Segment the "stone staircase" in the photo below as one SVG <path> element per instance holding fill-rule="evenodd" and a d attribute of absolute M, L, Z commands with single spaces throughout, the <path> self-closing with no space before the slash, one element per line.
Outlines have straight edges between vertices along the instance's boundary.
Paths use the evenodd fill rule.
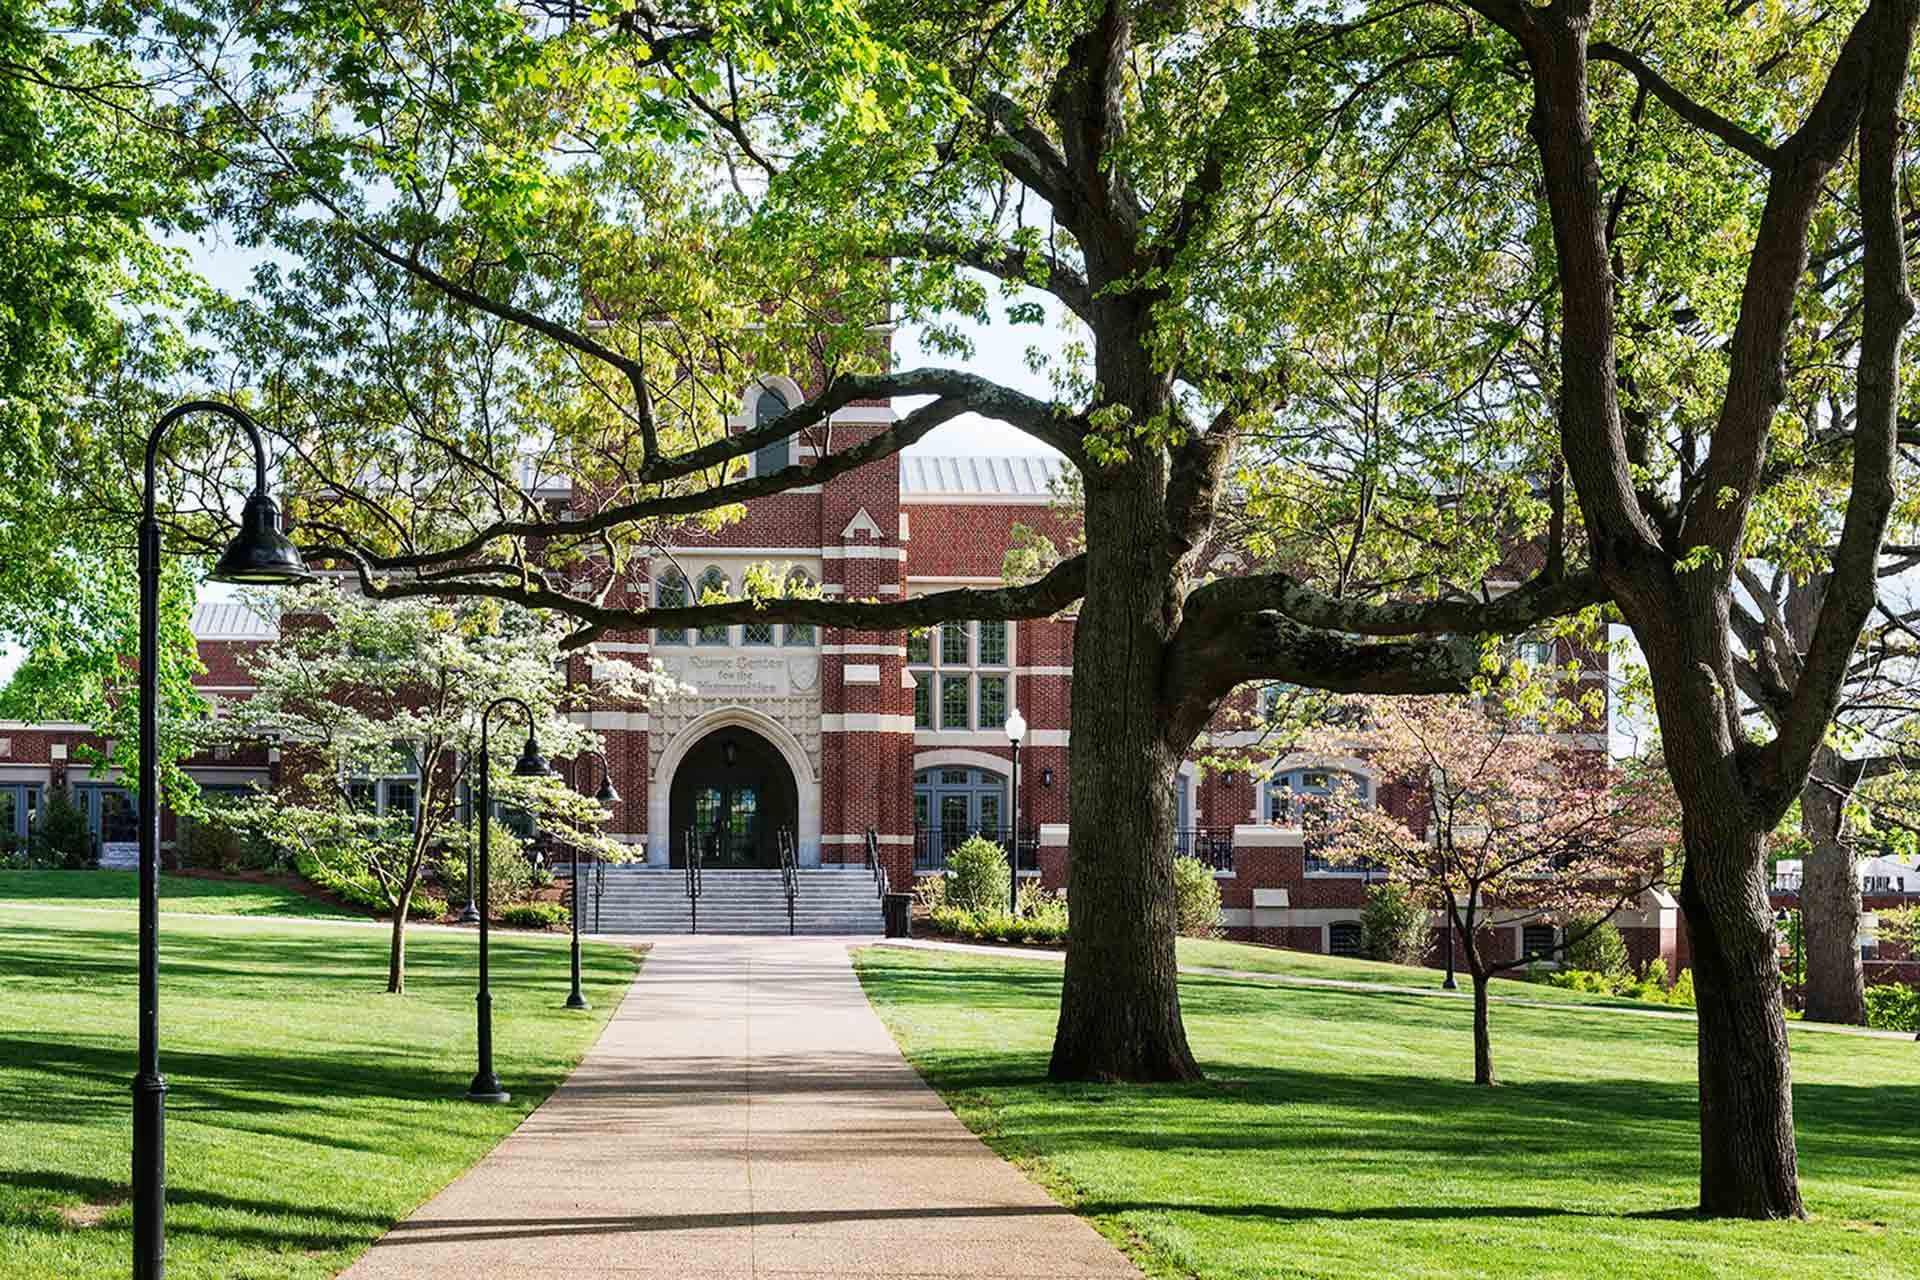
<path fill-rule="evenodd" d="M 787 934 L 789 924 L 782 876 L 780 870 L 704 870 L 696 914 L 688 898 L 685 870 L 642 866 L 608 866 L 602 878 L 582 872 L 585 911 L 581 919 L 583 932 L 634 934 Z M 877 936 L 883 932 L 883 918 L 872 874 L 864 866 L 798 868 L 793 932 L 798 935 Z M 597 904 L 592 895 L 596 884 L 601 886 Z"/>

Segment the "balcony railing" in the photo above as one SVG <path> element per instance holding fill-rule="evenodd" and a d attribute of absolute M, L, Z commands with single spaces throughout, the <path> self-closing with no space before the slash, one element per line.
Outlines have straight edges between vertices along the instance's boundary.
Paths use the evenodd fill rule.
<path fill-rule="evenodd" d="M 1177 830 L 1174 834 L 1174 851 L 1177 856 L 1191 856 L 1215 871 L 1231 873 L 1234 869 L 1233 831 L 1231 827 L 1210 827 Z"/>
<path fill-rule="evenodd" d="M 1013 846 L 1012 829 L 1004 827 L 916 827 L 914 863 L 916 872 L 940 872 L 945 870 L 949 853 L 976 835 L 997 843 L 1004 852 Z M 1030 826 L 1020 833 L 1018 843 L 1018 867 L 1024 871 L 1037 871 L 1039 867 L 1039 845 L 1038 828 Z"/>
<path fill-rule="evenodd" d="M 1387 868 L 1374 860 L 1363 857 L 1336 861 L 1310 852 L 1304 855 L 1304 870 L 1310 874 L 1347 874 L 1358 875 L 1368 880 L 1377 877 L 1384 878 Z"/>

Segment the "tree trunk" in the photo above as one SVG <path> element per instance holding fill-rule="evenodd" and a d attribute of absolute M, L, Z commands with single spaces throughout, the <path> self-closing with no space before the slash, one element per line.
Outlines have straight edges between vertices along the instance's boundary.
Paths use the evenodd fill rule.
<path fill-rule="evenodd" d="M 1172 786 L 1181 751 L 1166 741 L 1166 717 L 1159 699 L 1167 639 L 1178 621 L 1177 588 L 1168 571 L 1160 476 L 1151 462 L 1142 459 L 1089 479 L 1086 509 L 1088 564 L 1086 591 L 1075 633 L 1070 783 L 1071 813 L 1068 889 L 1071 909 L 1064 981 L 1050 1074 L 1056 1080 L 1187 1081 L 1201 1076 L 1184 1033 L 1176 975 Z"/>
<path fill-rule="evenodd" d="M 1701 1135 L 1700 1210 L 1709 1217 L 1794 1218 L 1805 1216 L 1798 1185 L 1789 1055 L 1775 930 L 1767 892 L 1762 831 L 1746 830 L 1732 813 L 1706 823 L 1689 813 L 1685 826 L 1687 860 L 1680 895 L 1688 931 L 1697 996 L 1697 1052 Z"/>
<path fill-rule="evenodd" d="M 1843 808 L 1846 764 L 1834 751 L 1824 748 L 1817 752 L 1809 782 L 1802 792 L 1802 830 L 1810 845 L 1803 863 L 1800 900 L 1805 966 L 1805 1015 L 1809 1020 L 1857 1025 L 1865 1024 L 1864 978 L 1859 945 L 1862 900 L 1854 849 L 1845 837 Z"/>
<path fill-rule="evenodd" d="M 1483 973 L 1475 971 L 1472 975 L 1474 1002 L 1474 1017 L 1475 1083 L 1479 1085 L 1492 1086 L 1498 1083 L 1494 1071 L 1491 1049 L 1489 1018 L 1489 977 Z"/>
<path fill-rule="evenodd" d="M 404 993 L 405 975 L 405 931 L 408 919 L 408 907 L 419 876 L 416 871 L 411 873 L 403 880 L 395 907 L 390 936 L 389 970 L 387 992 L 397 994 Z"/>

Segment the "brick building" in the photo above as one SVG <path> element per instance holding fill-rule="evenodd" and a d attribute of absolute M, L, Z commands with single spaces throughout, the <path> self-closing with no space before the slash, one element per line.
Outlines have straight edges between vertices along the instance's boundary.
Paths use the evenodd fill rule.
<path fill-rule="evenodd" d="M 694 691 L 650 707 L 610 707 L 590 713 L 620 795 L 607 833 L 635 848 L 635 871 L 680 871 L 692 844 L 709 872 L 777 868 L 781 833 L 790 835 L 801 874 L 864 866 L 870 830 L 894 884 L 942 869 L 947 849 L 977 831 L 1017 848 L 1022 873 L 1054 888 L 1067 881 L 1069 700 L 1074 637 L 1070 618 L 1007 623 L 950 623 L 921 634 L 873 634 L 779 623 L 608 635 L 595 646 L 602 655 L 658 664 Z M 887 599 L 958 587 L 996 586 L 1018 525 L 1070 548 L 1075 530 L 1056 493 L 1059 464 L 1045 457 L 906 454 L 806 487 L 751 501 L 743 517 L 716 531 L 688 530 L 650 564 L 650 589 L 659 604 L 688 603 L 710 592 L 737 593 L 754 566 L 803 580 L 828 597 Z M 1376 778 L 1360 758 L 1262 757 L 1255 690 L 1248 690 L 1216 726 L 1208 748 L 1248 754 L 1259 776 L 1183 765 L 1175 795 L 1179 848 L 1209 863 L 1220 880 L 1228 936 L 1335 954 L 1359 948 L 1359 910 L 1373 875 L 1311 857 L 1298 822 L 1304 801 L 1347 774 L 1378 803 L 1396 804 L 1394 780 Z M 64 758 L 83 726 L 0 726 L 0 800 L 21 827 L 44 786 L 65 780 Z M 215 700 L 245 694 L 235 656 L 267 633 L 236 605 L 203 606 L 196 622 L 209 672 L 202 685 Z M 1620 921 L 1636 959 L 1677 958 L 1677 914 L 1670 898 L 1655 892 Z M 131 837 L 130 800 L 111 777 L 81 780 L 108 853 Z M 262 753 L 192 761 L 190 771 L 209 786 L 271 785 L 273 761 Z M 744 392 L 731 426 L 739 431 L 800 401 L 799 385 L 769 376 Z M 831 447 L 845 448 L 895 420 L 890 405 L 867 402 L 832 415 Z M 756 474 L 809 460 L 815 437 L 801 436 L 754 455 Z M 1019 754 L 1017 798 L 1006 721 L 1016 706 L 1029 725 Z M 1500 944 L 1513 954 L 1545 942 L 1515 923 Z M 656 898 L 683 892 L 672 875 L 643 880 Z M 575 658 L 572 679 L 592 681 L 592 656 Z M 1601 731 L 1574 745 L 1604 751 Z M 543 495 L 558 505 L 573 499 L 558 486 Z"/>

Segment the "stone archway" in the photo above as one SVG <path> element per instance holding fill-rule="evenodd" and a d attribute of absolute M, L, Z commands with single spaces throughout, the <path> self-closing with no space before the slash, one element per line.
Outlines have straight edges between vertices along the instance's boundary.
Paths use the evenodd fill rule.
<path fill-rule="evenodd" d="M 783 775 L 793 800 L 781 822 L 795 830 L 799 864 L 812 867 L 820 863 L 821 827 L 820 785 L 804 746 L 785 727 L 768 716 L 745 707 L 731 706 L 711 710 L 686 725 L 662 750 L 648 787 L 648 863 L 655 866 L 684 865 L 679 855 L 686 822 L 675 813 L 676 796 L 691 800 L 677 783 L 687 762 L 694 759 L 696 771 L 703 768 L 696 757 L 711 740 L 724 745 L 726 730 L 735 732 L 736 760 L 745 755 L 741 748 L 750 738 L 785 768 L 777 771 L 761 757 L 762 767 L 777 780 Z M 723 752 L 723 745 L 711 748 Z"/>
<path fill-rule="evenodd" d="M 716 728 L 691 747 L 679 762 L 669 786 L 669 865 L 682 866 L 696 849 L 704 866 L 718 869 L 766 868 L 777 866 L 780 834 L 797 832 L 798 792 L 791 770 L 774 745 L 753 730 L 738 726 Z"/>

